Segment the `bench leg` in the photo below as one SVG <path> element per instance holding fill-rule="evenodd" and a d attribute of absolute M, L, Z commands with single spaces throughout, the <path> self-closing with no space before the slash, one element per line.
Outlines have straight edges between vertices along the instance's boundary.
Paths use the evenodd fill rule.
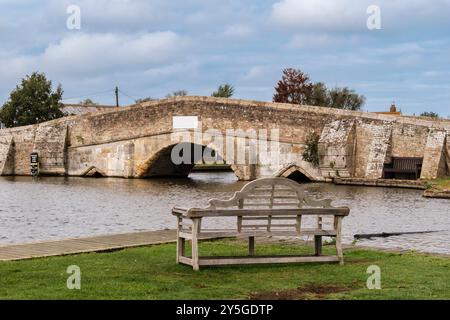
<path fill-rule="evenodd" d="M 339 260 L 339 262 L 342 266 L 344 263 L 343 251 L 342 246 L 342 235 L 341 231 L 342 225 L 342 217 L 337 217 L 336 224 L 336 250 L 337 256 Z"/>
<path fill-rule="evenodd" d="M 180 257 L 184 257 L 185 255 L 185 239 L 183 238 L 178 237 L 177 240 L 177 256 L 176 263 L 178 264 L 180 263 L 179 260 Z"/>
<path fill-rule="evenodd" d="M 322 253 L 322 236 L 316 236 L 318 235 L 314 236 L 315 250 L 315 254 L 316 256 L 320 256 Z"/>
<path fill-rule="evenodd" d="M 181 228 L 182 219 L 181 217 L 177 217 L 177 246 L 176 259 L 176 263 L 179 264 L 180 257 L 185 255 L 185 239 L 180 237 L 179 235 L 181 231 L 182 226 Z"/>
<path fill-rule="evenodd" d="M 341 237 L 336 237 L 336 247 L 337 255 L 339 259 L 339 262 L 342 266 L 344 263 L 343 252 L 341 240 Z"/>
<path fill-rule="evenodd" d="M 255 237 L 249 237 L 248 248 L 248 252 L 249 256 L 254 256 L 255 252 Z"/>
<path fill-rule="evenodd" d="M 193 270 L 198 271 L 199 269 L 199 262 L 198 241 L 198 235 L 199 231 L 200 219 L 191 219 L 193 220 L 192 233 L 192 262 Z"/>

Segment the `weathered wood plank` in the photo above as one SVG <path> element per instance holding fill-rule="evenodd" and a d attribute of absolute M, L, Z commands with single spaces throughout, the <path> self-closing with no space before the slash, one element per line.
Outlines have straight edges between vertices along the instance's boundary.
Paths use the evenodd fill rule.
<path fill-rule="evenodd" d="M 181 256 L 183 257 L 179 257 L 179 263 L 190 265 L 192 266 L 192 259 L 187 257 Z"/>
<path fill-rule="evenodd" d="M 271 220 L 292 220 L 296 219 L 296 216 L 285 216 L 287 217 L 279 216 L 272 217 L 270 216 L 266 216 L 260 217 L 254 216 L 256 217 L 243 217 L 243 221 L 254 221 L 263 220 L 268 221 L 269 217 L 270 217 Z"/>
<path fill-rule="evenodd" d="M 337 256 L 341 265 L 345 264 L 344 263 L 343 251 L 342 246 L 342 219 L 344 218 L 340 217 L 336 217 L 337 221 L 336 222 L 336 232 L 337 230 L 336 237 L 336 246 Z"/>
<path fill-rule="evenodd" d="M 281 209 L 258 209 L 257 211 L 249 209 L 190 209 L 187 216 L 192 218 L 199 217 L 242 216 L 283 215 L 324 215 L 347 216 L 349 213 L 349 208 L 343 207 L 339 208 L 298 208 L 289 209 L 291 208 Z"/>
<path fill-rule="evenodd" d="M 194 270 L 199 270 L 199 260 L 198 239 L 198 235 L 200 231 L 200 219 L 193 219 L 192 236 L 191 242 L 192 246 L 192 265 Z"/>
<path fill-rule="evenodd" d="M 254 256 L 255 252 L 255 237 L 248 237 L 249 241 L 248 246 L 249 256 Z"/>
<path fill-rule="evenodd" d="M 201 257 L 199 260 L 199 265 L 202 266 L 225 265 L 250 264 L 270 264 L 293 263 L 318 263 L 335 262 L 339 262 L 339 259 L 335 256 L 295 256 L 289 257 L 281 256 L 277 257 L 273 256 L 269 257 L 263 257 L 255 256 L 253 257 Z"/>
<path fill-rule="evenodd" d="M 331 230 L 323 230 L 309 229 L 311 230 L 304 229 L 299 233 L 293 230 L 273 230 L 269 231 L 262 229 L 258 230 L 256 229 L 254 230 L 243 230 L 239 232 L 235 230 L 220 230 L 222 231 L 215 230 L 203 230 L 199 235 L 200 240 L 201 239 L 226 238 L 233 237 L 239 238 L 252 236 L 259 237 L 284 236 L 312 236 L 316 235 L 327 236 L 335 236 L 337 231 Z M 181 234 L 180 236 L 188 240 L 192 238 L 191 234 Z"/>
<path fill-rule="evenodd" d="M 133 247 L 174 242 L 176 241 L 176 230 L 162 230 L 160 231 L 151 231 L 113 235 L 100 236 L 84 238 L 67 239 L 56 241 L 46 241 L 24 244 L 4 245 L 0 246 L 0 261 L 6 261 L 21 260 L 42 257 L 47 257 L 83 253 L 107 251 Z"/>

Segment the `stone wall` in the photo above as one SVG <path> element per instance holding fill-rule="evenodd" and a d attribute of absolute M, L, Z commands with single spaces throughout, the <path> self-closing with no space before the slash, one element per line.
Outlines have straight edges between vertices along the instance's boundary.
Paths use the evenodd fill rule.
<path fill-rule="evenodd" d="M 43 174 L 52 174 L 63 175 L 67 172 L 65 167 L 67 162 L 66 155 L 67 127 L 65 122 L 46 125 L 41 125 L 36 128 L 33 148 L 33 152 L 39 153 L 40 171 Z"/>
<path fill-rule="evenodd" d="M 423 157 L 424 155 L 426 143 L 428 138 L 429 126 L 420 126 L 412 124 L 406 123 L 394 123 L 392 130 L 392 156 L 399 157 Z"/>
<path fill-rule="evenodd" d="M 435 179 L 442 176 L 446 175 L 447 171 L 446 162 L 447 164 L 447 152 L 446 148 L 447 144 L 446 140 L 447 132 L 444 130 L 440 130 L 430 129 L 427 139 L 424 152 L 424 160 L 422 168 L 421 178 L 426 179 Z"/>
<path fill-rule="evenodd" d="M 320 167 L 323 176 L 330 177 L 341 177 L 346 178 L 352 176 L 353 168 L 353 164 L 355 156 L 356 137 L 355 132 L 356 128 L 354 119 L 345 119 L 333 121 L 325 125 L 320 138 L 318 148 Z"/>
<path fill-rule="evenodd" d="M 229 129 L 254 130 L 279 130 L 281 162 L 277 165 L 262 165 L 258 166 L 242 165 L 233 167 L 238 177 L 246 180 L 269 175 L 282 175 L 295 169 L 315 180 L 322 180 L 334 175 L 374 179 L 381 178 L 383 165 L 393 156 L 414 157 L 424 157 L 424 176 L 440 176 L 448 174 L 450 121 L 433 121 L 411 118 L 315 107 L 207 97 L 177 97 L 102 112 L 64 118 L 37 125 L 0 131 L 0 162 L 1 174 L 29 174 L 29 154 L 36 150 L 39 154 L 43 173 L 54 174 L 83 175 L 96 173 L 109 176 L 132 177 L 145 177 L 165 147 L 169 148 L 173 143 L 172 116 L 197 116 L 203 131 L 214 129 L 226 136 Z M 320 166 L 316 169 L 302 159 L 306 137 L 312 133 L 320 134 Z M 430 129 L 444 132 L 438 137 L 429 137 Z M 162 166 L 160 170 L 169 172 L 173 169 Z M 200 143 L 205 145 L 212 142 L 205 138 Z M 440 152 L 441 158 L 433 156 Z M 243 134 L 235 131 L 236 136 Z"/>
<path fill-rule="evenodd" d="M 11 135 L 7 135 L 3 136 L 0 136 L 0 175 L 9 175 L 14 174 L 14 145 L 13 140 Z"/>

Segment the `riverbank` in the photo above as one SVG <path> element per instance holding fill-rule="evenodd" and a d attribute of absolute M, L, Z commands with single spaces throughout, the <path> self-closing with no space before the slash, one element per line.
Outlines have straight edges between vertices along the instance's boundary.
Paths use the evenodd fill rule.
<path fill-rule="evenodd" d="M 333 182 L 337 185 L 341 185 L 364 186 L 383 187 L 396 188 L 400 188 L 415 189 L 424 190 L 428 187 L 426 181 L 418 180 L 409 180 L 387 179 L 375 179 L 353 178 L 334 178 Z"/>
<path fill-rule="evenodd" d="M 250 266 L 234 266 L 203 269 L 199 272 L 194 272 L 190 267 L 175 264 L 175 244 L 163 244 L 106 253 L 98 253 L 10 262 L 0 262 L 0 299 L 7 299 L 450 299 L 450 284 L 448 280 L 448 270 L 450 266 L 450 259 L 411 253 L 390 253 L 372 250 L 356 249 L 345 250 L 345 265 L 327 264 L 268 265 Z M 201 242 L 200 248 L 202 253 L 215 255 L 246 254 L 247 248 L 244 242 L 230 239 L 226 240 Z M 312 247 L 278 243 L 258 245 L 257 254 L 287 254 L 312 252 Z M 66 288 L 67 275 L 66 270 L 70 265 L 78 265 L 81 270 L 81 290 L 70 290 Z M 367 268 L 373 264 L 381 268 L 381 290 L 370 290 L 366 288 Z M 325 253 L 333 250 L 331 246 L 325 246 Z"/>
<path fill-rule="evenodd" d="M 440 179 L 432 180 L 428 182 L 428 188 L 424 193 L 424 197 L 433 198 L 435 198 L 450 199 L 450 178 L 446 178 L 444 179 Z"/>
<path fill-rule="evenodd" d="M 408 180 L 386 179 L 374 179 L 352 178 L 334 178 L 333 183 L 337 185 L 366 186 L 378 187 L 401 188 L 424 190 L 423 196 L 427 198 L 433 198 L 450 199 L 450 178 L 446 178 L 433 180 Z"/>

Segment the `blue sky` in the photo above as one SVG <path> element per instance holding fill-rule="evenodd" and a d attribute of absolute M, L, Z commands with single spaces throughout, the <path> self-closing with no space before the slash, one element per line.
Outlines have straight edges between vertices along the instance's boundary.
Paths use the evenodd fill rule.
<path fill-rule="evenodd" d="M 126 95 L 121 96 L 121 104 L 132 104 L 132 97 L 163 97 L 174 90 L 185 89 L 192 95 L 209 95 L 221 83 L 229 82 L 235 86 L 237 98 L 270 101 L 283 68 L 290 67 L 299 68 L 308 73 L 313 81 L 323 81 L 329 86 L 347 86 L 366 96 L 367 100 L 364 109 L 371 111 L 387 110 L 393 100 L 407 114 L 434 111 L 444 116 L 450 116 L 450 0 L 274 0 L 156 0 L 152 1 L 128 0 L 46 0 L 0 0 L 0 104 L 7 100 L 10 92 L 25 75 L 35 70 L 43 72 L 56 84 L 61 83 L 65 92 L 65 102 L 76 102 L 86 97 L 105 104 L 114 104 L 113 89 L 117 84 Z M 68 5 L 78 5 L 81 10 L 81 30 L 69 30 L 66 26 Z M 370 5 L 378 5 L 381 11 L 381 30 L 368 30 L 366 23 L 369 16 L 366 11 Z"/>

